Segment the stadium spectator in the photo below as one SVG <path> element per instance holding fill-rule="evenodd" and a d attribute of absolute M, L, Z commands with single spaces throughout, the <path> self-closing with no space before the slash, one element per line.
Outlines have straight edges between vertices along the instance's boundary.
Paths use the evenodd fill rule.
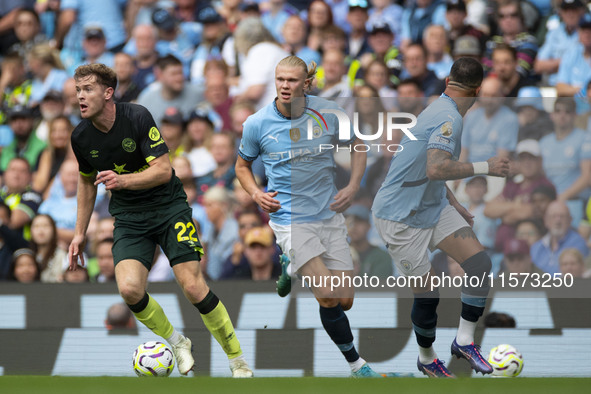
<path fill-rule="evenodd" d="M 311 49 L 317 51 L 321 48 L 324 30 L 329 26 L 333 26 L 333 14 L 330 6 L 322 0 L 312 0 L 309 4 L 307 10 L 308 35 L 307 46 Z M 277 62 L 273 62 L 273 67 L 275 66 Z"/>
<path fill-rule="evenodd" d="M 211 138 L 210 151 L 212 156 L 216 163 L 216 168 L 212 171 L 196 179 L 199 195 L 203 195 L 208 189 L 214 186 L 220 186 L 230 190 L 236 176 L 234 167 L 235 159 L 235 150 L 234 139 L 232 135 L 228 133 L 219 133 L 213 135 Z"/>
<path fill-rule="evenodd" d="M 11 108 L 15 106 L 27 106 L 31 95 L 31 87 L 32 81 L 28 79 L 23 58 L 17 54 L 13 53 L 5 56 L 0 63 L 0 92 L 2 99 L 0 107 L 0 124 L 4 123 Z"/>
<path fill-rule="evenodd" d="M 439 25 L 431 25 L 424 30 L 423 37 L 423 44 L 427 53 L 427 67 L 435 73 L 439 79 L 445 79 L 449 74 L 453 61 L 452 57 L 447 52 L 449 45 L 444 27 Z"/>
<path fill-rule="evenodd" d="M 369 17 L 367 23 L 367 29 L 370 30 L 374 25 L 387 23 L 395 38 L 393 44 L 399 47 L 401 39 L 401 26 L 403 11 L 404 11 L 403 7 L 392 0 L 369 0 L 372 6 L 369 10 Z M 364 0 L 349 0 L 349 4 L 364 4 Z"/>
<path fill-rule="evenodd" d="M 516 225 L 519 221 L 534 218 L 543 219 L 535 211 L 532 201 L 532 194 L 535 189 L 541 186 L 553 188 L 552 184 L 544 175 L 542 164 L 542 155 L 539 143 L 535 140 L 524 140 L 517 145 L 516 151 L 518 172 L 522 178 L 519 182 L 515 179 L 507 181 L 500 195 L 487 203 L 483 214 L 492 219 L 500 219 L 501 223 L 496 232 L 495 250 L 502 251 L 506 242 L 515 237 Z"/>
<path fill-rule="evenodd" d="M 543 105 L 543 98 L 538 88 L 533 86 L 528 86 L 520 89 L 516 99 L 513 104 L 513 106 L 517 114 L 519 125 L 518 138 L 518 142 L 525 140 L 532 139 L 538 141 L 546 135 L 552 132 L 551 120 Z"/>
<path fill-rule="evenodd" d="M 560 97 L 555 101 L 554 108 L 551 118 L 554 125 L 554 131 L 540 140 L 540 147 L 542 152 L 543 166 L 546 175 L 556 188 L 559 200 L 565 201 L 570 211 L 574 227 L 578 226 L 582 218 L 584 207 L 584 203 L 591 194 L 589 186 L 589 179 L 591 179 L 591 137 L 584 131 L 575 127 L 576 105 L 574 98 L 566 97 Z"/>
<path fill-rule="evenodd" d="M 388 253 L 370 243 L 367 237 L 371 227 L 370 220 L 370 210 L 362 204 L 354 204 L 344 212 L 347 224 L 348 234 L 350 241 L 350 247 L 356 252 L 359 257 L 359 264 L 354 270 L 355 274 L 361 276 L 366 275 L 385 278 L 389 276 L 393 275 L 393 263 Z"/>
<path fill-rule="evenodd" d="M 156 29 L 153 25 L 140 25 L 133 27 L 132 36 L 127 45 L 122 51 L 134 57 L 135 61 L 136 71 L 133 80 L 140 91 L 150 84 L 155 81 L 156 68 L 156 64 L 159 58 L 158 52 L 156 50 L 156 46 L 158 39 L 158 33 Z M 133 43 L 135 48 L 131 47 Z"/>
<path fill-rule="evenodd" d="M 114 54 L 106 50 L 106 41 L 105 34 L 100 24 L 93 23 L 88 25 L 84 26 L 84 34 L 83 36 L 82 45 L 84 52 L 82 56 L 78 57 L 77 53 L 65 55 L 62 51 L 62 60 L 69 76 L 74 75 L 75 69 L 79 66 L 85 64 L 102 63 L 112 68 L 114 64 Z"/>
<path fill-rule="evenodd" d="M 97 276 L 91 278 L 91 281 L 99 283 L 115 282 L 115 266 L 113 254 L 112 249 L 114 242 L 113 238 L 108 238 L 98 242 L 96 249 L 97 260 L 98 264 L 99 272 Z"/>
<path fill-rule="evenodd" d="M 558 96 L 575 96 L 585 87 L 591 78 L 591 67 L 588 63 L 587 60 L 591 54 L 591 14 L 587 13 L 579 20 L 577 33 L 579 42 L 572 45 L 562 55 L 556 79 L 556 92 Z"/>
<path fill-rule="evenodd" d="M 14 230 L 21 232 L 26 240 L 30 240 L 30 223 L 35 216 L 42 201 L 41 195 L 31 189 L 31 169 L 26 159 L 18 157 L 11 159 L 3 175 L 3 186 L 0 190 L 0 199 L 11 209 L 11 217 L 9 227 Z"/>
<path fill-rule="evenodd" d="M 234 31 L 236 27 L 240 20 L 241 13 L 240 6 L 243 0 L 221 0 L 221 4 L 217 7 L 217 11 L 220 15 L 227 23 L 230 31 Z M 272 8 L 272 2 L 270 2 Z"/>
<path fill-rule="evenodd" d="M 240 22 L 234 33 L 235 44 L 238 54 L 245 57 L 240 66 L 241 73 L 238 88 L 239 99 L 246 99 L 254 102 L 258 110 L 276 97 L 273 69 L 278 62 L 288 54 L 277 43 L 258 18 L 248 18 Z M 312 1 L 311 6 L 325 3 L 321 1 Z M 261 59 L 266 59 L 262 63 Z"/>
<path fill-rule="evenodd" d="M 321 54 L 329 50 L 334 49 L 340 50 L 344 52 L 347 51 L 347 47 L 348 39 L 346 34 L 344 30 L 339 27 L 335 25 L 330 25 L 323 29 L 322 31 L 320 47 L 318 50 Z"/>
<path fill-rule="evenodd" d="M 11 275 L 12 279 L 20 283 L 31 283 L 38 282 L 40 277 L 40 268 L 35 259 L 35 255 L 33 251 L 27 248 L 15 250 L 13 256 L 13 260 L 11 268 Z"/>
<path fill-rule="evenodd" d="M 368 0 L 348 0 L 349 6 L 349 11 L 347 14 L 347 21 L 349 22 L 350 30 L 348 34 L 348 53 L 350 58 L 354 59 L 358 59 L 363 55 L 370 52 L 371 50 L 368 39 L 368 32 L 366 28 L 369 17 L 368 11 L 369 7 Z M 378 1 L 378 3 L 384 3 L 383 2 Z M 303 57 L 302 60 L 307 61 Z"/>
<path fill-rule="evenodd" d="M 461 57 L 470 57 L 476 60 L 480 61 L 482 55 L 482 51 L 479 43 L 477 38 L 473 36 L 469 35 L 465 35 L 457 38 L 454 42 L 452 48 L 452 53 L 454 61 L 459 59 Z"/>
<path fill-rule="evenodd" d="M 38 44 L 33 47 L 28 55 L 28 67 L 33 77 L 31 88 L 30 100 L 28 104 L 31 108 L 37 106 L 50 90 L 55 90 L 61 92 L 64 84 L 69 75 L 63 70 L 63 66 L 58 52 L 47 44 Z"/>
<path fill-rule="evenodd" d="M 498 43 L 492 51 L 492 72 L 498 79 L 501 84 L 501 97 L 517 97 L 520 89 L 531 84 L 526 76 L 518 72 L 518 62 L 517 53 L 515 49 L 509 45 L 504 43 Z M 510 105 L 514 100 L 505 100 L 506 105 Z"/>
<path fill-rule="evenodd" d="M 206 73 L 205 82 L 205 98 L 213 110 L 213 111 L 207 111 L 210 112 L 208 118 L 214 118 L 214 112 L 221 118 L 221 124 L 218 129 L 214 123 L 214 128 L 216 131 L 223 130 L 231 130 L 231 118 L 229 112 L 234 100 L 233 98 L 229 96 L 229 89 L 230 89 L 227 78 L 227 72 L 212 69 Z"/>
<path fill-rule="evenodd" d="M 63 115 L 67 116 L 70 120 L 71 124 L 76 124 L 81 121 L 80 106 L 78 102 L 77 95 L 74 78 L 69 78 L 64 82 L 63 89 L 63 93 L 65 104 Z"/>
<path fill-rule="evenodd" d="M 381 98 L 378 92 L 375 88 L 368 84 L 368 85 L 359 86 L 354 89 L 355 104 L 354 109 L 357 113 L 358 117 L 357 128 L 360 134 L 365 135 L 375 135 L 378 129 L 385 130 L 387 122 L 386 117 L 379 115 L 387 112 L 386 105 L 391 108 L 394 106 L 394 98 Z M 335 152 L 335 158 L 336 162 L 347 169 L 346 174 L 341 174 L 337 173 L 336 179 L 337 187 L 343 187 L 349 182 L 350 174 L 348 173 L 350 165 L 350 155 L 348 151 L 340 152 Z M 374 149 L 367 152 L 367 167 L 372 166 L 383 153 Z M 343 180 L 344 184 L 339 183 Z"/>
<path fill-rule="evenodd" d="M 404 53 L 404 68 L 401 74 L 401 78 L 413 78 L 421 82 L 421 89 L 426 97 L 437 96 L 441 94 L 445 87 L 444 81 L 440 80 L 435 73 L 427 68 L 427 53 L 424 47 L 420 44 L 413 43 L 408 45 Z"/>
<path fill-rule="evenodd" d="M 160 132 L 162 137 L 169 149 L 169 155 L 171 160 L 180 155 L 185 151 L 185 147 L 183 146 L 184 134 L 184 118 L 180 111 L 175 107 L 167 107 L 160 122 Z"/>
<path fill-rule="evenodd" d="M 220 279 L 223 268 L 223 264 L 232 253 L 234 244 L 238 239 L 238 224 L 231 214 L 231 206 L 232 202 L 230 194 L 228 190 L 221 186 L 215 186 L 210 188 L 205 192 L 203 200 L 208 219 L 213 224 L 212 231 L 208 234 L 203 234 L 203 238 L 206 243 L 206 251 L 208 255 L 207 263 L 205 268 L 208 277 L 213 280 Z"/>
<path fill-rule="evenodd" d="M 534 72 L 544 75 L 546 83 L 551 86 L 555 86 L 557 80 L 559 67 L 562 59 L 569 48 L 578 44 L 579 40 L 577 29 L 579 22 L 586 11 L 585 3 L 580 0 L 560 0 L 560 4 L 558 12 L 560 19 L 557 26 L 547 31 L 542 46 L 539 51 L 534 66 Z"/>
<path fill-rule="evenodd" d="M 568 248 L 563 250 L 560 254 L 559 259 L 560 273 L 564 276 L 568 274 L 572 275 L 573 278 L 581 278 L 586 277 L 584 257 L 578 249 L 574 248 Z"/>
<path fill-rule="evenodd" d="M 109 332 L 116 330 L 120 330 L 127 331 L 132 330 L 136 328 L 136 322 L 134 317 L 132 313 L 128 307 L 125 303 L 116 303 L 111 305 L 107 311 L 105 322 L 105 326 Z"/>
<path fill-rule="evenodd" d="M 531 248 L 535 242 L 541 239 L 544 234 L 544 228 L 543 223 L 541 219 L 526 219 L 517 223 L 515 227 L 515 239 L 525 240 Z"/>
<path fill-rule="evenodd" d="M 318 96 L 330 99 L 347 98 L 352 96 L 352 92 L 350 86 L 352 82 L 348 79 L 344 52 L 337 50 L 331 50 L 325 52 L 322 57 L 322 62 L 318 72 L 319 76 L 318 77 L 317 89 L 320 91 L 316 92 Z"/>
<path fill-rule="evenodd" d="M 462 135 L 462 152 L 459 161 L 476 162 L 481 161 L 495 155 L 502 157 L 509 158 L 511 152 L 515 151 L 519 124 L 516 114 L 504 104 L 502 97 L 502 85 L 498 79 L 489 77 L 484 80 L 479 95 L 479 106 L 466 115 L 464 122 L 464 131 Z"/>
<path fill-rule="evenodd" d="M 494 249 L 495 243 L 495 234 L 497 231 L 497 222 L 484 215 L 487 204 L 485 204 L 484 198 L 488 191 L 488 185 L 486 176 L 475 176 L 466 180 L 465 185 L 465 193 L 469 200 L 463 205 L 473 217 L 474 223 L 472 227 L 474 232 L 486 251 Z"/>
<path fill-rule="evenodd" d="M 589 254 L 589 250 L 584 239 L 571 227 L 572 218 L 567 205 L 562 201 L 553 201 L 548 207 L 544 217 L 544 223 L 548 231 L 546 235 L 532 246 L 531 251 L 532 260 L 536 266 L 544 272 L 552 274 L 560 272 L 560 265 L 558 259 L 563 250 L 570 248 L 575 248 L 581 252 L 585 257 Z"/>
<path fill-rule="evenodd" d="M 263 225 L 260 214 L 255 206 L 255 210 L 247 210 L 239 211 L 237 216 L 238 228 L 238 240 L 233 244 L 232 253 L 226 260 L 223 265 L 223 269 L 220 279 L 228 279 L 235 278 L 236 276 L 246 276 L 241 273 L 250 271 L 249 270 L 248 262 L 244 254 L 245 246 L 245 238 L 248 232 L 252 229 L 261 227 Z"/>
<path fill-rule="evenodd" d="M 39 214 L 33 220 L 31 226 L 31 249 L 35 252 L 36 260 L 40 264 L 41 273 L 40 278 L 43 283 L 54 283 L 63 281 L 63 275 L 67 261 L 67 251 L 58 244 L 58 231 L 55 222 L 52 217 L 46 214 Z"/>
<path fill-rule="evenodd" d="M 114 57 L 113 68 L 117 75 L 118 79 L 118 84 L 114 94 L 116 102 L 132 102 L 136 100 L 141 91 L 134 80 L 134 76 L 136 73 L 136 69 L 133 58 L 129 55 L 123 52 L 118 52 Z"/>
<path fill-rule="evenodd" d="M 591 108 L 588 108 L 585 112 L 577 115 L 575 122 L 575 126 L 583 130 L 587 131 L 591 130 Z M 591 102 L 591 78 L 585 87 L 586 93 L 586 98 L 588 102 Z"/>
<path fill-rule="evenodd" d="M 205 80 L 204 69 L 207 61 L 213 58 L 221 58 L 225 44 L 229 42 L 230 33 L 228 31 L 228 26 L 220 14 L 217 13 L 213 7 L 205 7 L 199 13 L 197 19 L 203 26 L 202 40 L 195 50 L 191 63 L 190 81 L 194 84 L 202 84 Z"/>
<path fill-rule="evenodd" d="M 297 10 L 286 1 L 284 0 L 270 0 L 268 8 L 261 16 L 261 19 L 266 28 L 273 35 L 277 42 L 283 43 L 283 37 L 282 33 L 288 20 L 292 15 L 297 14 Z"/>
<path fill-rule="evenodd" d="M 430 25 L 445 25 L 445 20 L 446 6 L 444 2 L 436 0 L 416 0 L 404 9 L 401 20 L 401 48 L 406 57 L 406 51 L 411 43 L 415 43 L 422 44 L 423 34 L 424 30 Z"/>
<path fill-rule="evenodd" d="M 55 177 L 58 173 L 59 169 L 66 158 L 73 158 L 73 152 L 71 149 L 70 139 L 73 127 L 68 118 L 62 115 L 59 115 L 49 123 L 48 145 L 42 152 L 39 161 L 38 170 L 34 173 L 32 185 L 33 190 L 37 191 L 47 198 L 45 194 Z"/>
<path fill-rule="evenodd" d="M 245 237 L 245 245 L 244 254 L 248 263 L 249 275 L 244 277 L 254 281 L 267 280 L 277 279 L 281 273 L 281 266 L 279 263 L 279 257 L 273 239 L 272 230 L 267 227 L 260 227 L 249 230 Z"/>
<path fill-rule="evenodd" d="M 34 9 L 28 8 L 21 8 L 16 13 L 14 23 L 14 33 L 18 41 L 9 48 L 8 53 L 15 52 L 24 57 L 36 44 L 45 43 L 47 39 L 41 32 L 41 25 L 39 16 Z"/>
<path fill-rule="evenodd" d="M 365 73 L 365 80 L 366 84 L 374 88 L 378 92 L 378 96 L 382 98 L 383 103 L 386 108 L 392 109 L 394 105 L 392 98 L 397 96 L 396 90 L 391 87 L 389 76 L 389 70 L 384 62 L 376 59 L 369 64 Z"/>
<path fill-rule="evenodd" d="M 41 140 L 46 143 L 48 142 L 49 128 L 49 123 L 55 118 L 63 113 L 65 108 L 65 102 L 62 93 L 57 91 L 49 91 L 40 103 L 39 107 L 41 115 L 41 119 L 35 130 L 35 135 Z"/>
<path fill-rule="evenodd" d="M 538 46 L 536 38 L 527 32 L 523 12 L 520 4 L 520 0 L 499 0 L 496 16 L 499 27 L 500 35 L 493 35 L 486 44 L 486 52 L 483 58 L 483 64 L 485 67 L 485 71 L 489 71 L 493 66 L 493 61 L 492 54 L 497 45 L 504 43 L 514 48 L 516 52 L 517 66 L 518 73 L 527 78 L 531 76 L 536 55 L 538 51 Z"/>
<path fill-rule="evenodd" d="M 293 15 L 288 17 L 283 26 L 282 31 L 282 39 L 277 41 L 283 42 L 281 43 L 286 52 L 293 54 L 303 59 L 308 64 L 312 61 L 320 64 L 320 54 L 317 50 L 313 50 L 306 45 L 307 37 L 307 27 L 305 22 L 297 15 Z"/>
<path fill-rule="evenodd" d="M 64 161 L 59 170 L 59 176 L 64 193 L 59 199 L 53 198 L 46 199 L 39 207 L 39 213 L 49 214 L 55 220 L 58 231 L 58 243 L 65 249 L 69 245 L 73 238 L 77 214 L 77 198 L 76 200 L 79 173 L 77 162 L 73 158 Z"/>
<path fill-rule="evenodd" d="M 36 170 L 38 165 L 39 159 L 42 152 L 46 147 L 45 143 L 38 138 L 34 132 L 34 117 L 32 112 L 28 107 L 18 106 L 13 106 L 8 115 L 9 119 L 8 124 L 13 133 L 14 137 L 13 141 L 9 145 L 2 147 L 2 154 L 0 157 L 0 173 L 6 171 L 9 163 L 13 158 L 22 157 L 28 162 L 31 169 Z"/>
<path fill-rule="evenodd" d="M 25 248 L 29 246 L 27 241 L 22 236 L 22 234 L 11 229 L 8 225 L 10 224 L 11 212 L 9 207 L 0 199 L 0 281 L 8 280 L 10 275 L 10 270 L 12 263 L 12 254 L 18 249 Z"/>
<path fill-rule="evenodd" d="M 481 54 L 484 50 L 487 37 L 485 33 L 470 24 L 466 18 L 467 16 L 467 11 L 466 2 L 463 0 L 446 0 L 446 18 L 448 29 L 448 38 L 450 47 L 456 49 L 456 43 L 460 37 L 472 37 L 476 39 L 471 42 L 477 43 L 478 44 L 471 47 L 477 49 L 478 47 L 478 54 Z M 460 44 L 457 48 L 463 48 Z"/>
<path fill-rule="evenodd" d="M 76 270 L 68 270 L 64 271 L 63 276 L 63 283 L 86 283 L 90 281 L 90 279 L 87 268 L 82 266 L 78 265 Z"/>
<path fill-rule="evenodd" d="M 375 59 L 382 59 L 386 64 L 390 72 L 390 81 L 395 86 L 398 84 L 403 66 L 401 53 L 397 47 L 392 44 L 394 36 L 390 27 L 387 23 L 374 24 L 369 32 L 368 42 L 372 50 L 361 56 L 360 60 L 354 59 L 351 64 L 347 73 L 350 79 L 354 78 L 356 84 L 362 80 L 364 71 L 371 62 Z"/>
<path fill-rule="evenodd" d="M 233 190 L 236 207 L 235 211 L 237 212 L 237 216 L 241 212 L 251 211 L 258 212 L 261 218 L 266 225 L 269 219 L 267 214 L 259 210 L 257 205 L 254 201 L 252 197 L 241 185 L 237 177 L 233 182 Z M 255 175 L 255 181 L 261 190 L 265 189 L 261 185 L 261 178 Z"/>
<path fill-rule="evenodd" d="M 409 79 L 405 79 L 400 82 L 397 89 L 398 95 L 398 109 L 402 112 L 410 113 L 417 116 L 422 112 L 425 107 L 425 96 L 423 92 L 421 83 L 415 79 L 411 78 Z"/>
<path fill-rule="evenodd" d="M 499 274 L 504 273 L 505 275 L 516 274 L 520 274 L 524 273 L 529 274 L 535 273 L 542 274 L 543 272 L 533 264 L 530 254 L 530 246 L 525 240 L 511 239 L 505 243 L 503 250 L 504 257 Z"/>
<path fill-rule="evenodd" d="M 217 164 L 211 153 L 209 148 L 213 132 L 213 124 L 210 120 L 206 112 L 198 110 L 193 110 L 189 116 L 186 127 L 186 134 L 184 146 L 185 150 L 185 156 L 189 159 L 193 177 L 199 177 L 204 176 L 217 168 Z"/>
<path fill-rule="evenodd" d="M 171 107 L 177 108 L 185 118 L 199 103 L 203 101 L 203 87 L 190 84 L 184 79 L 181 61 L 172 55 L 167 55 L 158 59 L 157 64 L 156 72 L 158 83 L 153 84 L 142 91 L 138 98 L 137 103 L 146 107 L 153 115 L 157 125 L 160 125 L 167 109 Z"/>

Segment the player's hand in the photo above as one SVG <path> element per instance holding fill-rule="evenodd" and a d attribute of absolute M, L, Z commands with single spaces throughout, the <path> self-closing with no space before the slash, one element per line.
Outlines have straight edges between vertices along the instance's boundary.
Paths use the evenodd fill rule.
<path fill-rule="evenodd" d="M 68 256 L 69 270 L 76 270 L 78 263 L 78 259 L 80 259 L 81 265 L 85 267 L 85 261 L 83 255 L 84 248 L 86 241 L 85 236 L 81 235 L 75 235 L 69 247 Z"/>
<path fill-rule="evenodd" d="M 463 218 L 467 221 L 471 228 L 473 226 L 474 222 L 474 216 L 464 207 L 461 204 L 457 203 L 452 205 L 453 206 Z"/>
<path fill-rule="evenodd" d="M 273 192 L 269 192 L 265 193 L 261 191 L 258 191 L 253 194 L 253 199 L 264 211 L 268 213 L 277 212 L 281 207 L 279 201 L 274 198 L 278 193 L 277 191 Z"/>
<path fill-rule="evenodd" d="M 353 186 L 349 185 L 342 189 L 335 195 L 334 199 L 335 201 L 330 205 L 330 209 L 338 213 L 342 213 L 352 204 L 354 197 L 358 190 L 359 189 Z"/>
<path fill-rule="evenodd" d="M 489 166 L 489 175 L 494 176 L 501 177 L 505 177 L 508 175 L 510 167 L 509 163 L 509 159 L 502 157 L 493 157 L 487 160 Z"/>
<path fill-rule="evenodd" d="M 97 186 L 102 182 L 105 186 L 106 190 L 119 190 L 124 188 L 122 181 L 121 176 L 115 173 L 114 171 L 109 170 L 107 171 L 101 171 L 97 176 L 94 185 Z"/>

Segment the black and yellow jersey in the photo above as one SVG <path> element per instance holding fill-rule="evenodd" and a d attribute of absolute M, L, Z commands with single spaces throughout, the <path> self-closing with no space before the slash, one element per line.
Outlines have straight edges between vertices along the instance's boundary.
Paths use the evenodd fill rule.
<path fill-rule="evenodd" d="M 82 175 L 94 177 L 97 172 L 111 170 L 121 175 L 140 172 L 149 168 L 149 162 L 162 155 L 167 154 L 169 150 L 156 126 L 154 119 L 146 108 L 137 104 L 125 103 L 117 103 L 116 108 L 116 119 L 110 131 L 105 133 L 97 129 L 90 120 L 84 119 L 74 130 L 71 137 L 72 147 L 79 164 L 79 170 Z M 186 202 L 186 197 L 180 181 L 173 173 L 169 182 L 149 189 L 137 190 L 113 190 L 109 208 L 110 213 L 114 216 L 123 212 L 130 212 L 147 211 L 170 205 L 179 202 Z"/>

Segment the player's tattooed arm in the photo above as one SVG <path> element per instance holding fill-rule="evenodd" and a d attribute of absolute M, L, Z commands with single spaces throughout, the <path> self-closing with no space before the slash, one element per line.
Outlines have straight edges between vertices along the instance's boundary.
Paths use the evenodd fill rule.
<path fill-rule="evenodd" d="M 452 180 L 465 178 L 474 175 L 474 170 L 471 163 L 464 163 L 452 160 L 452 155 L 445 151 L 438 149 L 427 149 L 427 170 L 426 168 L 427 177 L 431 180 Z"/>

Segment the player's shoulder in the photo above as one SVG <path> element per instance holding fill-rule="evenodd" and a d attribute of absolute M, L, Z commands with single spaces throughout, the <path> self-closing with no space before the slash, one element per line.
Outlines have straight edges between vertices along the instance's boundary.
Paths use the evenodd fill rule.
<path fill-rule="evenodd" d="M 82 119 L 79 124 L 75 127 L 72 133 L 71 138 L 72 142 L 75 143 L 79 141 L 85 134 L 85 130 L 93 126 L 90 120 L 86 119 Z"/>
<path fill-rule="evenodd" d="M 275 105 L 273 101 L 271 103 L 263 107 L 247 118 L 244 123 L 245 131 L 247 127 L 249 130 L 255 129 L 259 129 L 263 125 L 265 121 L 267 121 L 271 118 L 277 116 L 275 112 Z"/>
<path fill-rule="evenodd" d="M 133 103 L 117 103 L 117 111 L 123 116 L 127 117 L 132 120 L 136 120 L 140 119 L 144 117 L 151 117 L 151 115 L 147 108 L 142 105 Z"/>

